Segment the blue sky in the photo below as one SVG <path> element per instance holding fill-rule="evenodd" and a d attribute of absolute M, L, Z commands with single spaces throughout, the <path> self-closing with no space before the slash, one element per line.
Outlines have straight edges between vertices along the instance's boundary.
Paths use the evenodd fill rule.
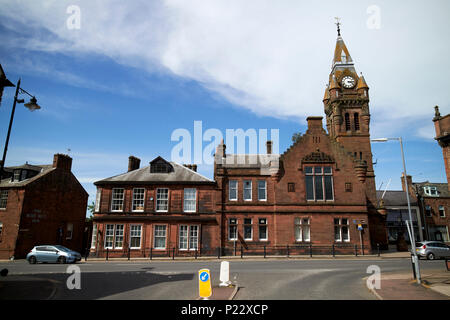
<path fill-rule="evenodd" d="M 9 80 L 15 83 L 21 78 L 23 88 L 36 96 L 42 109 L 32 113 L 19 104 L 17 109 L 7 157 L 7 165 L 51 163 L 53 153 L 69 153 L 73 158 L 73 171 L 90 195 L 89 203 L 96 197 L 93 182 L 126 171 L 129 154 L 140 157 L 142 167 L 159 155 L 169 159 L 176 143 L 170 140 L 174 130 L 184 128 L 193 133 L 194 121 L 202 121 L 203 131 L 214 127 L 224 134 L 226 129 L 279 129 L 280 153 L 290 146 L 293 132 L 306 132 L 307 115 L 323 116 L 322 94 L 330 72 L 336 39 L 335 16 L 342 17 L 342 34 L 358 72 L 363 72 L 370 89 L 371 137 L 403 137 L 408 173 L 417 181 L 446 182 L 442 151 L 434 139 L 433 118 L 435 105 L 439 105 L 442 115 L 450 113 L 449 80 L 444 71 L 450 70 L 448 37 L 450 24 L 446 16 L 450 8 L 448 1 L 410 1 L 407 5 L 385 1 L 322 1 L 316 4 L 294 1 L 191 1 L 168 0 L 164 1 L 0 1 L 0 61 Z M 384 186 L 392 179 L 389 189 L 400 189 L 401 157 L 398 142 L 372 144 L 377 187 Z M 0 144 L 3 148 L 15 88 L 6 88 L 0 110 Z M 81 11 L 80 29 L 68 29 L 69 5 L 77 5 Z M 198 172 L 213 179 L 213 166 L 201 165 Z M 368 23 L 375 18 L 379 25 L 371 28 Z"/>

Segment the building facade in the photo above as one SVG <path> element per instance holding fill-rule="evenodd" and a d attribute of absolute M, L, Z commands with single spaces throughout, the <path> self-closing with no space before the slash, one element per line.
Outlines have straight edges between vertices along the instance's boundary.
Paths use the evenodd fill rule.
<path fill-rule="evenodd" d="M 246 247 L 268 247 L 305 246 L 334 246 L 338 248 L 352 248 L 356 245 L 370 250 L 379 244 L 383 248 L 387 248 L 387 240 L 385 212 L 378 209 L 370 140 L 369 89 L 363 76 L 357 74 L 350 54 L 340 34 L 337 39 L 332 68 L 323 100 L 327 132 L 322 126 L 323 117 L 307 117 L 308 128 L 287 151 L 280 155 L 271 154 L 271 141 L 268 142 L 266 154 L 252 155 L 228 154 L 224 142 L 217 147 L 214 168 L 214 177 L 221 195 L 218 209 L 221 213 L 221 245 L 231 251 L 237 245 Z"/>
<path fill-rule="evenodd" d="M 212 254 L 219 246 L 219 224 L 220 220 L 217 215 L 215 206 L 216 186 L 215 182 L 197 173 L 196 165 L 183 166 L 174 162 L 169 162 L 159 157 L 150 162 L 149 166 L 140 168 L 140 159 L 131 156 L 129 159 L 128 172 L 96 182 L 97 192 L 95 211 L 93 221 L 93 235 L 91 243 L 91 254 L 99 256 L 121 257 L 129 255 L 132 257 L 185 255 L 204 254 Z"/>
<path fill-rule="evenodd" d="M 17 258 L 24 258 L 29 251 L 36 245 L 49 244 L 59 244 L 76 251 L 82 251 L 82 242 L 88 197 L 88 194 L 81 185 L 71 171 L 72 160 L 69 156 L 55 153 L 52 165 L 27 165 L 5 168 L 0 185 L 0 259 Z"/>

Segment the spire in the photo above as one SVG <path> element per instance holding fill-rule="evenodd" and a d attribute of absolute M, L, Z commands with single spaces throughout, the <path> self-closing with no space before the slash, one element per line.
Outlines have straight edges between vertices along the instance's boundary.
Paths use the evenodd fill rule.
<path fill-rule="evenodd" d="M 368 86 L 365 80 L 363 74 L 362 76 L 362 72 L 361 74 L 358 81 L 357 88 L 358 89 L 364 89 L 362 88 L 368 89 Z"/>
<path fill-rule="evenodd" d="M 340 19 L 339 17 L 335 17 L 335 18 L 337 22 L 335 23 L 337 26 L 338 37 L 342 36 L 341 35 L 340 32 Z"/>

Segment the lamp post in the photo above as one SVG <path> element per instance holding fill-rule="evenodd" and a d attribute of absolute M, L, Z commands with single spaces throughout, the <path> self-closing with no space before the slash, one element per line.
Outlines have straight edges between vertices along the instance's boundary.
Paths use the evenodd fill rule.
<path fill-rule="evenodd" d="M 31 111 L 37 110 L 41 108 L 37 103 L 37 99 L 32 95 L 25 90 L 20 87 L 21 79 L 19 79 L 16 88 L 13 105 L 7 135 L 5 144 L 3 154 L 2 160 L 0 164 L 0 182 L 3 175 L 6 156 L 7 151 L 9 142 L 10 135 L 14 117 L 16 105 L 16 103 L 24 103 L 24 99 L 18 99 L 18 94 L 26 94 L 31 97 L 30 102 L 23 105 Z"/>
<path fill-rule="evenodd" d="M 408 187 L 406 168 L 404 153 L 402 139 L 401 137 L 397 138 L 385 138 L 371 139 L 371 141 L 376 142 L 386 142 L 390 140 L 394 140 L 399 141 L 401 150 L 403 167 L 403 173 L 405 186 L 405 190 L 407 201 L 410 224 L 410 228 L 411 252 L 412 257 L 413 267 L 415 271 L 417 283 L 420 284 L 421 280 L 419 262 L 416 252 L 415 236 L 414 232 L 412 216 L 411 209 Z"/>

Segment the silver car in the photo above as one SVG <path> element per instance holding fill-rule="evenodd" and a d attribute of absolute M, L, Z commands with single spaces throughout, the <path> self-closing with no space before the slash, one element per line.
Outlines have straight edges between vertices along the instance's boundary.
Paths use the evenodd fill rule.
<path fill-rule="evenodd" d="M 424 257 L 428 259 L 428 260 L 432 260 L 442 258 L 449 258 L 450 256 L 450 246 L 449 246 L 442 242 L 434 241 L 427 241 L 423 242 L 420 242 L 416 243 L 416 252 L 419 257 Z"/>
<path fill-rule="evenodd" d="M 77 252 L 71 250 L 63 246 L 59 245 L 43 245 L 39 246 L 36 246 L 28 253 L 26 258 L 30 264 L 34 264 L 38 262 L 46 262 L 69 263 L 75 263 L 81 260 L 81 255 Z"/>

